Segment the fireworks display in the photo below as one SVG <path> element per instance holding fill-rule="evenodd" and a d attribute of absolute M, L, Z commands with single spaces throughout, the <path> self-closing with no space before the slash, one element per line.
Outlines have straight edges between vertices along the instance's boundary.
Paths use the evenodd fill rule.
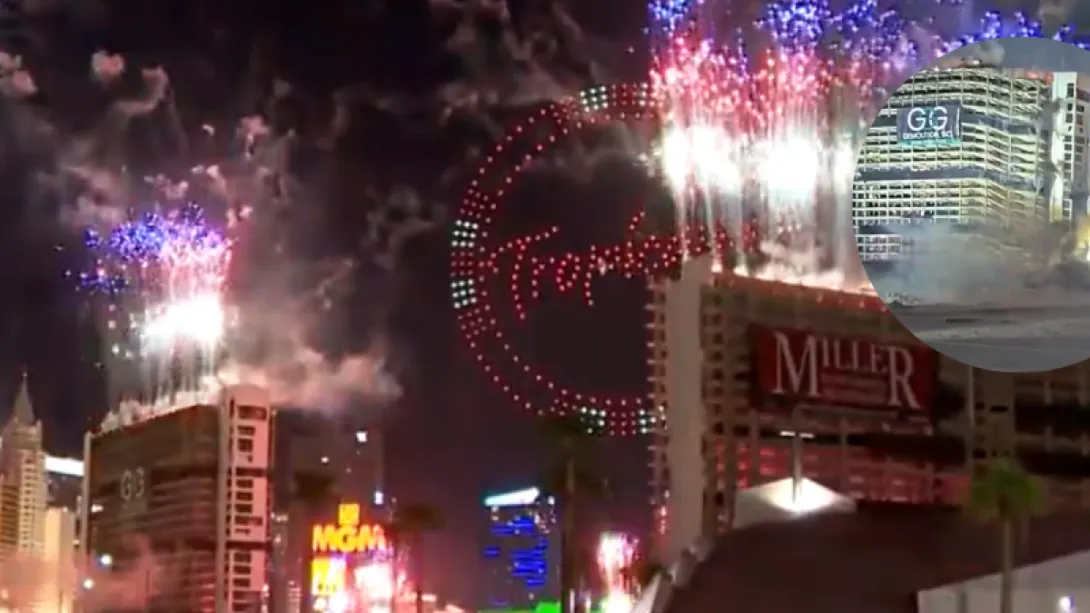
<path fill-rule="evenodd" d="M 739 228 L 743 219 L 758 219 L 766 243 L 762 250 L 814 254 L 777 274 L 785 280 L 820 275 L 819 285 L 845 286 L 844 274 L 856 259 L 851 220 L 851 187 L 855 154 L 866 127 L 889 93 L 913 73 L 943 54 L 968 43 L 1005 36 L 1042 37 L 1041 25 L 1020 14 L 1006 21 L 998 13 L 986 13 L 975 32 L 946 35 L 937 29 L 935 15 L 945 15 L 955 22 L 964 21 L 962 3 L 939 0 L 928 7 L 932 20 L 915 22 L 892 9 L 882 10 L 874 0 L 856 0 L 838 12 L 825 0 L 788 0 L 769 3 L 749 30 L 726 33 L 727 42 L 707 36 L 717 18 L 714 2 L 656 2 L 651 6 L 654 59 L 651 80 L 664 105 L 662 164 L 674 197 L 682 228 L 695 220 L 710 227 Z M 742 258 L 726 257 L 737 267 Z M 1067 28 L 1058 37 L 1070 37 Z"/>
<path fill-rule="evenodd" d="M 634 538 L 626 534 L 614 532 L 605 532 L 600 535 L 596 553 L 596 559 L 603 592 L 599 610 L 603 613 L 629 613 L 632 609 L 637 588 L 631 576 L 631 571 L 636 555 L 636 542 Z"/>
<path fill-rule="evenodd" d="M 650 4 L 652 63 L 648 84 L 593 88 L 537 111 L 513 127 L 484 159 L 463 200 L 452 236 L 452 296 L 464 337 L 487 376 L 521 408 L 536 413 L 579 413 L 611 435 L 647 433 L 656 423 L 644 394 L 597 393 L 569 388 L 544 370 L 516 342 L 513 326 L 524 320 L 535 302 L 573 293 L 592 306 L 594 280 L 615 274 L 642 282 L 697 254 L 712 253 L 718 266 L 745 275 L 842 290 L 871 291 L 851 265 L 857 262 L 851 220 L 851 186 L 855 153 L 866 125 L 889 93 L 914 72 L 943 54 L 970 43 L 1009 36 L 1043 37 L 1042 26 L 1023 14 L 971 16 L 969 5 L 958 0 L 927 0 L 912 7 L 926 18 L 915 20 L 894 3 L 883 9 L 875 0 L 855 0 L 840 11 L 824 0 L 788 0 L 766 3 L 763 11 L 747 28 L 720 28 L 732 6 L 716 1 L 656 0 Z M 657 136 L 645 150 L 632 152 L 671 193 L 676 230 L 659 236 L 641 227 L 642 218 L 633 219 L 623 240 L 563 254 L 541 248 L 563 231 L 551 226 L 519 236 L 505 235 L 497 223 L 521 177 L 568 139 L 595 127 L 651 122 Z M 1077 44 L 1070 28 L 1061 28 L 1054 38 Z M 971 31 L 949 31 L 954 24 L 975 24 Z"/>
<path fill-rule="evenodd" d="M 214 375 L 229 319 L 223 300 L 232 241 L 207 221 L 201 208 L 191 204 L 172 211 L 146 214 L 103 231 L 86 230 L 85 245 L 93 256 L 93 270 L 69 273 L 83 289 L 99 295 L 107 303 L 105 324 L 111 353 L 119 360 L 131 362 L 140 381 L 126 381 L 122 391 L 133 395 L 138 388 L 143 400 L 154 402 L 179 392 L 196 391 L 203 386 L 207 377 Z"/>

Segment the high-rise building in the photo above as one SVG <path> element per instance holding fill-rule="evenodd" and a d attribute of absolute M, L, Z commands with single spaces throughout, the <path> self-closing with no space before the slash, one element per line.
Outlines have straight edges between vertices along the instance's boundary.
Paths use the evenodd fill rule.
<path fill-rule="evenodd" d="M 45 459 L 45 468 L 47 476 L 47 484 L 48 506 L 53 507 L 61 507 L 76 511 L 79 506 L 79 498 L 82 492 L 82 484 L 84 473 L 82 461 L 47 455 Z"/>
<path fill-rule="evenodd" d="M 277 508 L 283 509 L 290 501 L 294 475 L 301 472 L 323 474 L 332 479 L 334 491 L 345 499 L 367 501 L 376 508 L 386 505 L 383 433 L 380 420 L 314 411 L 296 411 L 286 410 L 278 412 L 275 425 L 276 482 Z"/>
<path fill-rule="evenodd" d="M 488 518 L 484 558 L 486 566 L 480 610 L 495 609 L 531 610 L 540 604 L 557 602 L 559 594 L 558 573 L 559 549 L 555 503 L 552 498 L 543 497 L 536 487 L 487 496 L 483 502 Z"/>
<path fill-rule="evenodd" d="M 1046 119 L 1051 97 L 1050 77 L 975 65 L 922 70 L 900 87 L 882 108 L 866 136 L 856 164 L 852 202 L 858 249 L 864 261 L 900 259 L 911 241 L 900 228 L 906 224 L 937 223 L 964 225 L 985 223 L 1008 226 L 1031 222 L 1044 224 L 1050 216 L 1045 179 L 1048 173 L 1051 131 Z"/>
<path fill-rule="evenodd" d="M 299 613 L 302 599 L 302 578 L 304 574 L 302 559 L 294 555 L 288 546 L 292 542 L 288 512 L 278 510 L 273 512 L 271 518 L 271 541 L 269 575 L 270 579 L 270 591 L 269 595 L 270 613 Z"/>
<path fill-rule="evenodd" d="M 73 613 L 79 580 L 77 569 L 78 541 L 77 532 L 77 513 L 72 509 L 61 507 L 51 507 L 45 513 L 44 528 L 43 589 L 42 598 L 45 610 L 58 613 Z"/>
<path fill-rule="evenodd" d="M 45 552 L 45 519 L 47 500 L 47 483 L 41 423 L 35 419 L 25 376 L 15 399 L 12 413 L 0 434 L 0 546 L 0 587 L 9 597 L 8 605 L 22 610 L 42 611 L 46 604 L 42 597 L 43 568 L 42 563 Z"/>
<path fill-rule="evenodd" d="M 387 521 L 392 508 L 385 492 L 383 431 L 379 420 L 356 416 L 312 411 L 278 411 L 274 424 L 274 445 L 273 492 L 280 542 L 272 551 L 270 605 L 273 613 L 297 613 L 305 597 L 306 567 L 310 544 L 310 532 L 314 518 L 309 517 L 306 502 L 298 500 L 294 492 L 296 476 L 301 473 L 329 477 L 333 491 L 341 499 L 359 501 L 369 521 Z"/>
<path fill-rule="evenodd" d="M 1090 196 L 1090 151 L 1087 144 L 1090 137 L 1090 76 L 1072 72 L 1059 72 L 1051 74 L 1051 96 L 1053 108 L 1049 157 L 1054 174 L 1054 182 L 1049 193 L 1049 216 L 1051 222 L 1068 222 L 1076 220 L 1087 213 L 1087 201 Z"/>
<path fill-rule="evenodd" d="M 222 389 L 217 402 L 107 420 L 112 427 L 85 436 L 85 480 L 81 506 L 87 520 L 81 523 L 81 555 L 86 568 L 92 569 L 91 588 L 83 596 L 100 608 L 158 609 L 208 613 L 250 613 L 263 609 L 270 534 L 269 480 L 272 413 L 268 391 L 253 386 L 239 385 Z"/>
<path fill-rule="evenodd" d="M 998 455 L 1015 454 L 1027 469 L 1039 475 L 1051 507 L 1090 507 L 1090 452 L 1081 442 L 1090 430 L 1090 362 L 1041 373 L 981 372 L 920 345 L 876 297 L 715 273 L 708 257 L 686 263 L 679 278 L 654 282 L 652 289 L 649 355 L 652 397 L 663 419 L 651 442 L 652 496 L 659 558 L 669 563 L 694 543 L 734 527 L 739 492 L 789 478 L 798 484 L 808 479 L 851 499 L 926 504 L 964 502 L 972 469 Z M 787 489 L 786 509 L 803 510 L 811 503 L 804 488 Z"/>
<path fill-rule="evenodd" d="M 40 555 L 43 550 L 43 522 L 47 502 L 45 460 L 41 423 L 35 419 L 25 378 L 16 397 L 12 414 L 0 434 L 0 486 L 3 492 L 0 501 L 0 556 L 15 554 Z"/>

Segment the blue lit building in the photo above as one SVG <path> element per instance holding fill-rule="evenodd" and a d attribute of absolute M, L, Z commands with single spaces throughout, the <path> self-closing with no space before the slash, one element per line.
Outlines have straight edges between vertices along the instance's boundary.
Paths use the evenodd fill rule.
<path fill-rule="evenodd" d="M 558 552 L 558 539 L 555 508 L 552 498 L 543 498 L 536 487 L 486 497 L 484 503 L 488 516 L 486 542 L 483 553 L 486 572 L 480 609 L 532 609 L 539 603 L 556 601 L 559 591 L 557 574 Z"/>

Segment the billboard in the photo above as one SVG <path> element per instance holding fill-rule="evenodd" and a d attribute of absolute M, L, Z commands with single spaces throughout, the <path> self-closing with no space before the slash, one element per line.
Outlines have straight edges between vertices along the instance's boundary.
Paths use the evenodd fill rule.
<path fill-rule="evenodd" d="M 357 602 L 387 598 L 392 578 L 392 554 L 382 525 L 363 521 L 361 503 L 342 503 L 337 508 L 336 521 L 318 522 L 311 526 L 310 591 L 314 606 L 323 610 L 330 598 L 347 599 Z"/>
<path fill-rule="evenodd" d="M 897 115 L 897 141 L 899 145 L 908 147 L 925 146 L 950 146 L 958 144 L 961 140 L 961 107 L 957 105 L 936 105 L 934 106 L 916 106 L 899 109 Z"/>
<path fill-rule="evenodd" d="M 338 505 L 338 519 L 336 523 L 318 523 L 312 526 L 311 551 L 316 554 L 337 554 L 348 555 L 386 549 L 387 545 L 385 533 L 383 527 L 377 524 L 366 524 L 361 521 L 361 505 L 354 503 Z"/>
<path fill-rule="evenodd" d="M 938 361 L 936 353 L 922 344 L 891 343 L 869 338 L 835 336 L 801 329 L 777 328 L 751 324 L 749 330 L 751 347 L 752 389 L 755 406 L 790 408 L 797 406 L 894 412 L 918 412 L 930 410 L 937 377 Z"/>

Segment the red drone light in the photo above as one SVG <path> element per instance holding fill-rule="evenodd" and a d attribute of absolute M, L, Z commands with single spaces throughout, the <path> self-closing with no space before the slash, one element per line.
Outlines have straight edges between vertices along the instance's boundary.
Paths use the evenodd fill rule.
<path fill-rule="evenodd" d="M 643 282 L 680 264 L 682 253 L 704 252 L 728 242 L 725 229 L 710 233 L 695 226 L 687 232 L 658 237 L 638 231 L 644 215 L 638 214 L 629 224 L 624 239 L 615 244 L 593 245 L 583 252 L 543 253 L 534 248 L 560 233 L 560 227 L 546 228 L 536 233 L 512 238 L 500 236 L 494 224 L 507 196 L 524 171 L 537 159 L 568 136 L 584 129 L 613 122 L 658 121 L 660 104 L 649 88 L 643 85 L 626 85 L 590 89 L 575 99 L 545 107 L 512 128 L 484 160 L 463 199 L 452 233 L 452 297 L 463 337 L 486 374 L 515 404 L 536 414 L 579 413 L 609 435 L 629 435 L 647 432 L 656 425 L 647 397 L 634 393 L 596 393 L 568 388 L 543 371 L 517 345 L 504 326 L 526 319 L 528 307 L 547 296 L 578 293 L 588 306 L 594 306 L 593 281 L 611 274 Z"/>

